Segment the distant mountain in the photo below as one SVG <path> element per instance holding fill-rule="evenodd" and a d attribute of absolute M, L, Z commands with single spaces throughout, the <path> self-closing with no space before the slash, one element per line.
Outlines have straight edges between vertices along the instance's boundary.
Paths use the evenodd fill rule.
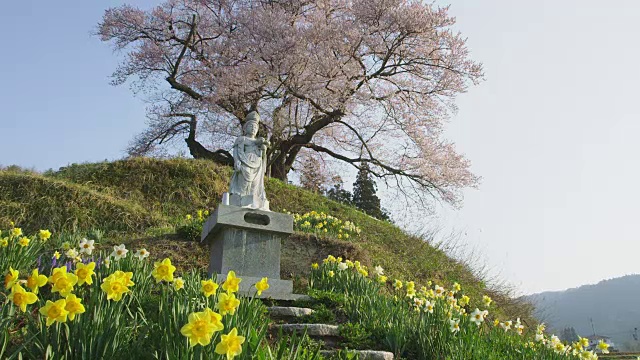
<path fill-rule="evenodd" d="M 596 334 L 610 337 L 616 346 L 622 350 L 640 350 L 640 342 L 634 338 L 635 328 L 640 334 L 640 275 L 630 275 L 602 281 L 594 285 L 587 285 L 563 291 L 544 292 L 524 297 L 535 306 L 534 314 L 541 321 L 547 324 L 550 331 L 560 336 L 564 329 L 573 327 L 578 335 L 585 337 L 594 333 L 594 328 Z"/>

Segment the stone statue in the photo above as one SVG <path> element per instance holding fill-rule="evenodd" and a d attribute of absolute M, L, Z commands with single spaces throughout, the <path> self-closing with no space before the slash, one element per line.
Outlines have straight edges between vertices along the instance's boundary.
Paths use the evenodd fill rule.
<path fill-rule="evenodd" d="M 266 168 L 266 151 L 269 145 L 268 141 L 264 138 L 260 137 L 256 138 L 260 117 L 256 111 L 252 111 L 247 115 L 243 129 L 243 136 L 239 136 L 236 140 L 233 147 L 234 171 L 231 180 L 229 193 L 230 195 L 230 205 L 234 205 L 244 207 L 269 211 L 269 205 L 264 188 L 264 176 Z"/>

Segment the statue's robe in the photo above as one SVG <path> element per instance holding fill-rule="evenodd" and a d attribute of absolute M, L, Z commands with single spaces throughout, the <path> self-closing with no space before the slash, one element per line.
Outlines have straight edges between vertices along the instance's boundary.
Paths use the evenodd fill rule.
<path fill-rule="evenodd" d="M 263 158 L 262 149 L 258 144 L 256 139 L 245 136 L 241 136 L 236 139 L 233 147 L 234 167 L 234 172 L 232 176 L 229 193 L 232 199 L 232 205 L 254 208 L 258 209 L 269 210 L 269 206 L 264 188 L 264 184 L 265 162 Z M 239 203 L 236 201 L 239 197 Z"/>

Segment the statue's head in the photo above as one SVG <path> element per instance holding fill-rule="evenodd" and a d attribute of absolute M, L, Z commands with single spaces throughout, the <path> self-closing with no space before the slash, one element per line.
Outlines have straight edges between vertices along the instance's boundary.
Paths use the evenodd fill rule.
<path fill-rule="evenodd" d="M 251 111 L 245 118 L 245 123 L 243 127 L 243 131 L 244 135 L 253 138 L 255 138 L 258 132 L 260 118 L 259 114 L 255 111 Z"/>

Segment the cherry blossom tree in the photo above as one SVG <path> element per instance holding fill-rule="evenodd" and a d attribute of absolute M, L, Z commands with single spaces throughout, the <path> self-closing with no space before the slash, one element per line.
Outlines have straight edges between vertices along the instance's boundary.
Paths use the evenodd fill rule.
<path fill-rule="evenodd" d="M 388 185 L 423 200 L 427 194 L 457 205 L 461 189 L 476 185 L 479 179 L 469 170 L 470 162 L 455 150 L 452 143 L 442 138 L 443 126 L 455 108 L 455 97 L 483 78 L 482 65 L 471 60 L 463 37 L 451 29 L 456 20 L 448 14 L 448 7 L 439 7 L 416 0 L 169 0 L 147 12 L 127 5 L 107 10 L 96 31 L 101 39 L 126 55 L 113 75 L 113 84 L 122 84 L 130 80 L 133 90 L 142 92 L 150 103 L 147 129 L 133 140 L 128 151 L 132 155 L 155 154 L 176 140 L 184 140 L 192 156 L 232 165 L 233 160 L 229 151 L 234 137 L 238 135 L 247 113 L 258 109 L 262 119 L 260 134 L 272 142 L 268 154 L 268 175 L 284 180 L 295 165 L 302 149 L 318 152 L 322 156 L 361 169 L 366 162 L 371 174 Z"/>

